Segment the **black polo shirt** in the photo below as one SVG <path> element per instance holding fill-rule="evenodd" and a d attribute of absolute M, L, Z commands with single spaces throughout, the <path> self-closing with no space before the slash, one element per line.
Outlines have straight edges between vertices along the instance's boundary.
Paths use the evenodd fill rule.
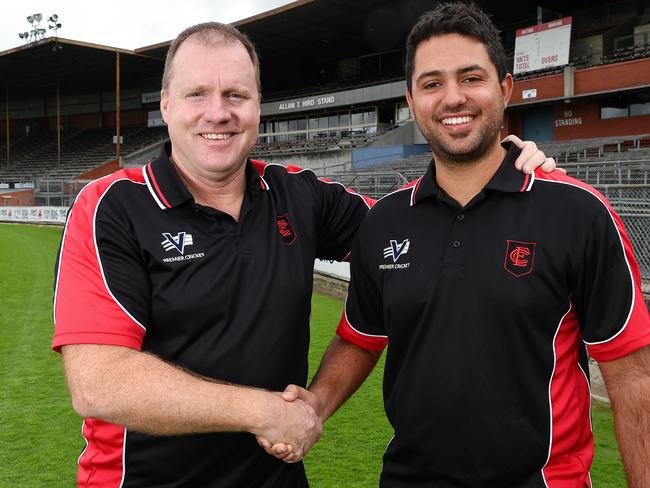
<path fill-rule="evenodd" d="M 363 198 L 338 184 L 321 181 L 311 171 L 250 161 L 246 165 L 247 188 L 239 221 L 222 212 L 196 204 L 169 163 L 170 145 L 160 157 L 142 168 L 121 170 L 86 186 L 75 201 L 67 220 L 57 265 L 54 348 L 81 343 L 120 345 L 149 352 L 196 373 L 230 382 L 281 391 L 290 383 L 306 384 L 310 305 L 314 258 L 341 259 L 347 256 L 353 237 L 369 206 Z M 303 464 L 286 464 L 264 453 L 249 433 L 222 433 L 166 437 L 155 437 L 128 431 L 123 427 L 93 419 L 85 419 L 83 431 L 88 446 L 79 460 L 79 485 L 138 487 L 307 487 Z"/>
<path fill-rule="evenodd" d="M 385 488 L 418 487 L 464 487 L 557 488 L 590 486 L 589 471 L 593 455 L 586 348 L 596 360 L 613 360 L 650 343 L 650 319 L 642 299 L 639 271 L 622 224 L 605 199 L 591 187 L 557 172 L 528 176 L 513 169 L 518 150 L 512 147 L 491 181 L 464 209 L 437 187 L 433 161 L 424 177 L 376 202 L 360 229 L 352 251 L 351 281 L 346 308 L 337 333 L 345 339 L 367 349 L 388 348 L 384 377 L 385 409 L 395 434 L 386 451 L 380 485 Z"/>

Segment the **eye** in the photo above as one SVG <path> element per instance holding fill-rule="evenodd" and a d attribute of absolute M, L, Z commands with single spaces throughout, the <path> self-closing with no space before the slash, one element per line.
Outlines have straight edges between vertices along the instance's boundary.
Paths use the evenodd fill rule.
<path fill-rule="evenodd" d="M 430 82 L 426 82 L 423 86 L 423 89 L 433 89 L 437 88 L 441 86 L 441 83 L 436 81 L 428 81 Z"/>
<path fill-rule="evenodd" d="M 462 81 L 465 83 L 475 83 L 481 81 L 481 78 L 480 78 L 476 76 L 469 76 Z"/>
<path fill-rule="evenodd" d="M 205 93 L 201 91 L 195 91 L 190 93 L 186 96 L 189 98 L 196 98 L 200 97 Z"/>

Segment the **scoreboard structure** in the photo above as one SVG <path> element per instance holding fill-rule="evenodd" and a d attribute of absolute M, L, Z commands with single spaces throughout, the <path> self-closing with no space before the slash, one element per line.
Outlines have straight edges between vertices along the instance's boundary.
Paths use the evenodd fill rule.
<path fill-rule="evenodd" d="M 566 17 L 561 19 L 517 30 L 515 42 L 514 66 L 513 75 L 566 65 L 569 63 L 572 17 Z"/>

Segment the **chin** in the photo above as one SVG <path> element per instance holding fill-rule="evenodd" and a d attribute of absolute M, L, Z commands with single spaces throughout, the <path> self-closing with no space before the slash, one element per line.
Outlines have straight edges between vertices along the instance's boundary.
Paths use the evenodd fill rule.
<path fill-rule="evenodd" d="M 459 144 L 443 144 L 437 143 L 431 144 L 433 153 L 450 163 L 465 164 L 472 163 L 478 160 L 487 153 L 487 148 L 479 141 L 478 143 L 458 145 Z"/>

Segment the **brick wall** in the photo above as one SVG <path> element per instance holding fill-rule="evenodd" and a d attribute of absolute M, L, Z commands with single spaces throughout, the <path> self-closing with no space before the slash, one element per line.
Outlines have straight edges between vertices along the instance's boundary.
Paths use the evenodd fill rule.
<path fill-rule="evenodd" d="M 31 190 L 21 190 L 13 192 L 0 195 L 0 206 L 35 206 L 35 201 L 34 190 L 30 189 Z"/>

